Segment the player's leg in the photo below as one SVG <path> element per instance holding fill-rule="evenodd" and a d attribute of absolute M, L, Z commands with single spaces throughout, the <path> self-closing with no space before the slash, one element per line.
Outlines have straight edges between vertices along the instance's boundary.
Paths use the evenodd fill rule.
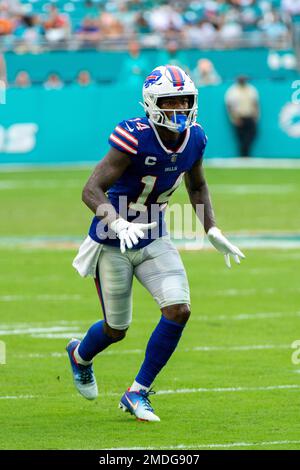
<path fill-rule="evenodd" d="M 150 292 L 161 308 L 162 315 L 158 324 L 152 334 L 147 345 L 144 361 L 130 389 L 123 395 L 120 405 L 123 409 L 127 408 L 139 418 L 154 421 L 160 420 L 154 413 L 149 401 L 149 393 L 151 385 L 158 374 L 167 363 L 176 348 L 190 314 L 190 306 L 189 287 L 184 267 L 178 252 L 169 240 L 159 239 L 152 243 L 144 249 L 144 259 L 135 269 L 135 274 L 138 279 Z M 135 409 L 135 405 L 140 414 Z"/>
<path fill-rule="evenodd" d="M 102 250 L 99 259 L 95 282 L 104 315 L 104 320 L 99 321 L 92 325 L 89 329 L 81 342 L 75 339 L 71 340 L 67 347 L 72 367 L 75 384 L 79 392 L 88 399 L 96 398 L 98 391 L 96 381 L 92 367 L 92 361 L 94 357 L 113 343 L 117 342 L 124 338 L 127 330 L 131 322 L 132 314 L 132 287 L 133 267 L 128 257 L 121 254 L 119 249 L 105 246 Z"/>

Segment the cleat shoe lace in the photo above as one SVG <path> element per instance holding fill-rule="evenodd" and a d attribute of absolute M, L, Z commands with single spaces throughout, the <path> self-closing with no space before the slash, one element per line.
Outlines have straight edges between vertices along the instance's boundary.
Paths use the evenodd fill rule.
<path fill-rule="evenodd" d="M 139 394 L 141 397 L 141 401 L 145 409 L 151 412 L 154 412 L 153 407 L 152 409 L 151 402 L 149 396 L 154 394 L 157 393 L 153 390 L 151 388 L 148 392 L 145 390 L 141 390 L 140 389 Z"/>
<path fill-rule="evenodd" d="M 86 366 L 78 365 L 79 373 L 79 378 L 80 382 L 84 385 L 94 382 L 92 366 Z"/>

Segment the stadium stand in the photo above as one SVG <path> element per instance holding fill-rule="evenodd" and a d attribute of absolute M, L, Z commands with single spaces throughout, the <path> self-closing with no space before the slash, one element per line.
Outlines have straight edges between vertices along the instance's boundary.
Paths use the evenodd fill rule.
<path fill-rule="evenodd" d="M 161 47 L 171 39 L 176 39 L 182 47 L 220 47 L 224 48 L 242 46 L 252 47 L 265 45 L 269 46 L 286 47 L 291 45 L 293 30 L 293 22 L 300 13 L 300 0 L 230 0 L 204 0 L 196 2 L 174 1 L 129 0 L 125 1 L 112 0 L 108 2 L 103 0 L 58 0 L 54 1 L 28 0 L 0 0 L 0 30 L 2 47 L 9 49 L 29 50 L 36 51 L 41 49 L 59 47 L 74 50 L 87 47 L 105 48 L 109 47 L 114 48 L 126 47 L 127 41 L 133 36 L 137 37 L 143 47 Z"/>
<path fill-rule="evenodd" d="M 41 0 L 0 0 L 0 47 L 6 54 L 8 69 L 8 83 L 14 83 L 19 71 L 26 70 L 33 84 L 43 82 L 52 71 L 58 73 L 66 83 L 73 82 L 81 69 L 88 69 L 94 82 L 109 83 L 114 82 L 118 71 L 140 70 L 141 75 L 155 64 L 168 62 L 182 66 L 189 72 L 195 70 L 197 62 L 203 58 L 211 61 L 223 80 L 233 79 L 239 72 L 239 67 L 252 78 L 294 78 L 296 74 L 296 55 L 300 36 L 298 20 L 300 16 L 300 0 L 230 0 L 204 0 L 197 2 L 178 1 L 174 2 L 142 0 L 113 1 L 95 0 Z M 134 42 L 142 49 L 136 54 L 126 54 Z M 235 60 L 237 48 L 240 52 L 238 65 Z M 252 65 L 254 54 L 256 65 L 254 69 Z"/>

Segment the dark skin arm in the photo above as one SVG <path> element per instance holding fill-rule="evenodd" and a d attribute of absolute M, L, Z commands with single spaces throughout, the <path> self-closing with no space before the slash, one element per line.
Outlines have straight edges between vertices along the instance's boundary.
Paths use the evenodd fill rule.
<path fill-rule="evenodd" d="M 82 196 L 83 202 L 100 218 L 105 217 L 108 223 L 119 217 L 114 208 L 104 193 L 119 179 L 126 169 L 131 163 L 130 157 L 112 147 L 106 155 L 95 168 L 83 189 Z M 116 341 L 121 340 L 125 335 L 126 331 L 113 329 L 105 322 L 104 327 L 105 333 Z"/>
<path fill-rule="evenodd" d="M 105 215 L 107 223 L 109 223 L 118 218 L 118 215 L 110 202 L 106 196 L 105 192 L 119 179 L 131 163 L 131 159 L 127 154 L 123 153 L 112 147 L 106 155 L 95 168 L 83 189 L 82 196 L 83 201 L 101 220 Z"/>
<path fill-rule="evenodd" d="M 190 201 L 194 209 L 199 216 L 200 220 L 204 227 L 206 234 L 211 227 L 216 226 L 216 222 L 211 200 L 207 183 L 205 179 L 204 172 L 201 161 L 199 159 L 190 170 L 185 173 L 185 183 L 189 196 Z M 197 213 L 196 208 L 197 204 L 204 204 L 204 221 L 200 213 Z"/>

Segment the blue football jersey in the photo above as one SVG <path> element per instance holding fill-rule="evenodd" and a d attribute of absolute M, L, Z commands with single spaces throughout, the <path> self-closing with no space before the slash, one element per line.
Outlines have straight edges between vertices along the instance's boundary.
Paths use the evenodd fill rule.
<path fill-rule="evenodd" d="M 156 128 L 147 117 L 125 120 L 118 124 L 109 138 L 109 144 L 124 153 L 130 156 L 132 162 L 122 175 L 107 192 L 108 199 L 119 214 L 127 220 L 146 223 L 157 220 L 158 226 L 145 234 L 145 238 L 140 240 L 134 248 L 138 249 L 144 247 L 158 237 L 167 234 L 164 218 L 164 213 L 170 196 L 181 183 L 184 173 L 192 168 L 195 162 L 202 159 L 207 141 L 203 128 L 197 123 L 185 130 L 184 138 L 177 149 L 169 149 L 162 142 Z M 114 246 L 119 246 L 119 240 L 104 222 L 94 216 L 89 233 L 90 237 L 99 243 L 108 244 Z"/>

